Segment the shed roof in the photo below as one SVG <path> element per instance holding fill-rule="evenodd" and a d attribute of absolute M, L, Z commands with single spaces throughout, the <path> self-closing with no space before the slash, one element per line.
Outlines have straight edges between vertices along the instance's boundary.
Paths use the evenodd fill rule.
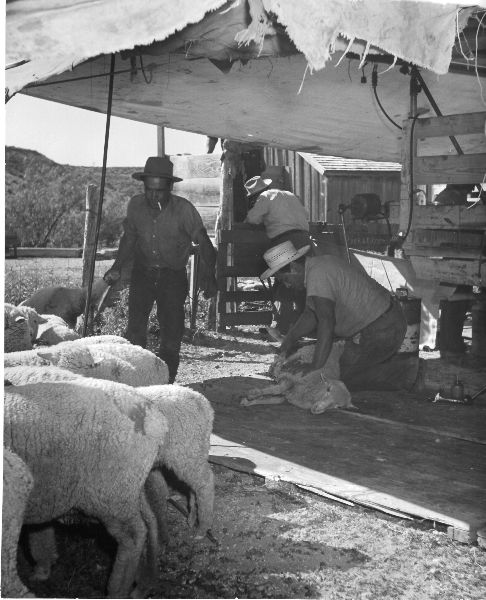
<path fill-rule="evenodd" d="M 372 172 L 376 171 L 385 172 L 401 172 L 401 164 L 394 162 L 387 162 L 356 159 L 351 159 L 335 156 L 324 155 L 309 153 L 297 153 L 301 156 L 315 169 L 321 174 L 331 171 L 365 171 Z"/>

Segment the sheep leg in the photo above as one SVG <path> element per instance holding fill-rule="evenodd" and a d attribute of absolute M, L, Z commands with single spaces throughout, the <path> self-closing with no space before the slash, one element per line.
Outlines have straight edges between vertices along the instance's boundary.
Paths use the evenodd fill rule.
<path fill-rule="evenodd" d="M 267 386 L 263 388 L 256 388 L 249 391 L 246 396 L 239 402 L 243 406 L 251 406 L 259 404 L 281 404 L 286 401 L 284 396 L 285 392 L 291 387 L 290 381 L 281 381 L 281 382 Z"/>
<path fill-rule="evenodd" d="M 149 475 L 146 482 L 141 500 L 141 511 L 147 530 L 147 540 L 139 564 L 136 577 L 136 585 L 130 596 L 132 598 L 144 598 L 148 596 L 151 588 L 155 583 L 158 575 L 158 560 L 161 553 L 161 544 L 168 542 L 167 523 L 167 507 L 168 489 L 162 474 L 158 471 L 152 471 Z"/>
<path fill-rule="evenodd" d="M 147 537 L 147 530 L 140 511 L 128 521 L 121 521 L 117 519 L 106 519 L 103 521 L 107 530 L 115 539 L 118 545 L 115 560 L 109 580 L 107 589 L 109 598 L 129 598 L 132 586 L 136 578 L 137 571 L 138 571 Z"/>
<path fill-rule="evenodd" d="M 166 544 L 169 540 L 167 519 L 168 521 L 167 503 L 169 496 L 169 490 L 162 472 L 158 469 L 153 469 L 149 474 L 144 487 L 144 494 L 152 513 L 154 514 L 157 520 L 157 537 L 159 545 Z"/>
<path fill-rule="evenodd" d="M 213 520 L 214 498 L 214 475 L 208 463 L 205 463 L 204 467 L 198 474 L 199 479 L 197 483 L 194 483 L 192 487 L 194 494 L 195 501 L 195 506 L 191 507 L 189 515 L 189 521 L 192 525 L 196 524 L 195 516 L 197 515 L 197 527 L 198 537 L 203 537 L 210 528 Z"/>
<path fill-rule="evenodd" d="M 44 581 L 50 578 L 52 567 L 58 558 L 54 527 L 50 525 L 38 529 L 34 529 L 29 532 L 28 539 L 29 549 L 35 565 L 31 579 L 39 581 Z"/>

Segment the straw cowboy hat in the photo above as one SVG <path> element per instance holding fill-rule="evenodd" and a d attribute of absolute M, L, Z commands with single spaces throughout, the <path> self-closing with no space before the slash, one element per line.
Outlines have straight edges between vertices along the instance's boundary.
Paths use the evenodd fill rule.
<path fill-rule="evenodd" d="M 267 179 L 260 176 L 255 176 L 247 181 L 244 185 L 247 192 L 247 198 L 259 194 L 270 187 L 272 184 L 272 179 Z"/>
<path fill-rule="evenodd" d="M 132 178 L 139 180 L 149 177 L 163 178 L 170 179 L 174 182 L 182 181 L 181 178 L 173 176 L 173 164 L 167 156 L 161 157 L 156 156 L 154 157 L 149 157 L 146 162 L 145 167 L 143 172 L 137 172 L 132 174 Z"/>
<path fill-rule="evenodd" d="M 310 245 L 306 245 L 297 250 L 291 241 L 286 241 L 267 250 L 262 256 L 269 267 L 260 277 L 261 280 L 269 278 L 276 272 L 288 264 L 296 260 L 297 260 L 308 252 L 311 246 Z"/>

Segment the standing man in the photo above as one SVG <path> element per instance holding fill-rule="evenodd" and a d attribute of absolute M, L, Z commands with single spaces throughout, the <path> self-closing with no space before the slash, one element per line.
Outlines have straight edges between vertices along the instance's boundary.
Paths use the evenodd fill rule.
<path fill-rule="evenodd" d="M 280 351 L 288 355 L 293 351 L 299 339 L 317 330 L 317 338 L 311 370 L 320 370 L 326 363 L 335 339 L 345 339 L 344 351 L 340 359 L 341 380 L 352 390 L 361 389 L 412 389 L 419 373 L 419 356 L 403 359 L 397 353 L 403 342 L 407 328 L 407 322 L 399 301 L 387 290 L 364 272 L 357 270 L 344 259 L 333 255 L 305 256 L 310 247 L 297 249 L 289 242 L 284 242 L 266 252 L 264 257 L 270 267 L 261 276 L 261 280 L 272 276 L 290 288 L 305 291 L 306 297 L 305 309 L 283 340 Z"/>
<path fill-rule="evenodd" d="M 198 212 L 189 200 L 172 193 L 173 183 L 182 179 L 173 176 L 173 165 L 169 157 L 148 157 L 143 172 L 134 173 L 131 177 L 144 182 L 144 193 L 133 196 L 128 203 L 123 235 L 120 241 L 117 257 L 113 265 L 104 275 L 104 280 L 110 285 L 119 279 L 123 265 L 133 259 L 134 263 L 130 283 L 126 338 L 132 343 L 145 347 L 147 340 L 147 329 L 149 316 L 155 300 L 157 307 L 157 314 L 160 330 L 160 343 L 158 355 L 168 366 L 170 383 L 174 383 L 180 360 L 180 348 L 184 330 L 184 306 L 188 291 L 186 265 L 194 243 L 199 246 L 199 252 L 208 270 L 208 280 L 203 287 L 206 298 L 216 294 L 216 282 L 214 273 L 216 253 Z"/>

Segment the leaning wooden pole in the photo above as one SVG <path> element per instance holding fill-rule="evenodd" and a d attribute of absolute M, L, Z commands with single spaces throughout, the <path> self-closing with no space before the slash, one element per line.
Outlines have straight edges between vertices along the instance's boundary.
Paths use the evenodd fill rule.
<path fill-rule="evenodd" d="M 94 263 L 96 258 L 96 246 L 95 242 L 96 230 L 96 219 L 98 202 L 98 198 L 96 193 L 97 187 L 93 184 L 88 184 L 86 191 L 85 225 L 83 246 L 82 265 L 82 287 L 88 286 L 92 263 Z"/>
<path fill-rule="evenodd" d="M 114 74 L 115 66 L 115 54 L 111 54 L 111 58 L 109 87 L 107 113 L 103 159 L 102 173 L 100 189 L 100 196 L 97 214 L 94 245 L 94 251 L 96 252 L 99 236 L 103 203 L 106 174 L 107 157 L 109 137 L 111 116 L 113 93 Z M 90 267 L 86 303 L 84 313 L 84 319 L 82 331 L 82 337 L 86 336 L 88 324 L 88 318 L 90 310 L 91 298 L 95 266 L 95 260 L 93 260 Z"/>

